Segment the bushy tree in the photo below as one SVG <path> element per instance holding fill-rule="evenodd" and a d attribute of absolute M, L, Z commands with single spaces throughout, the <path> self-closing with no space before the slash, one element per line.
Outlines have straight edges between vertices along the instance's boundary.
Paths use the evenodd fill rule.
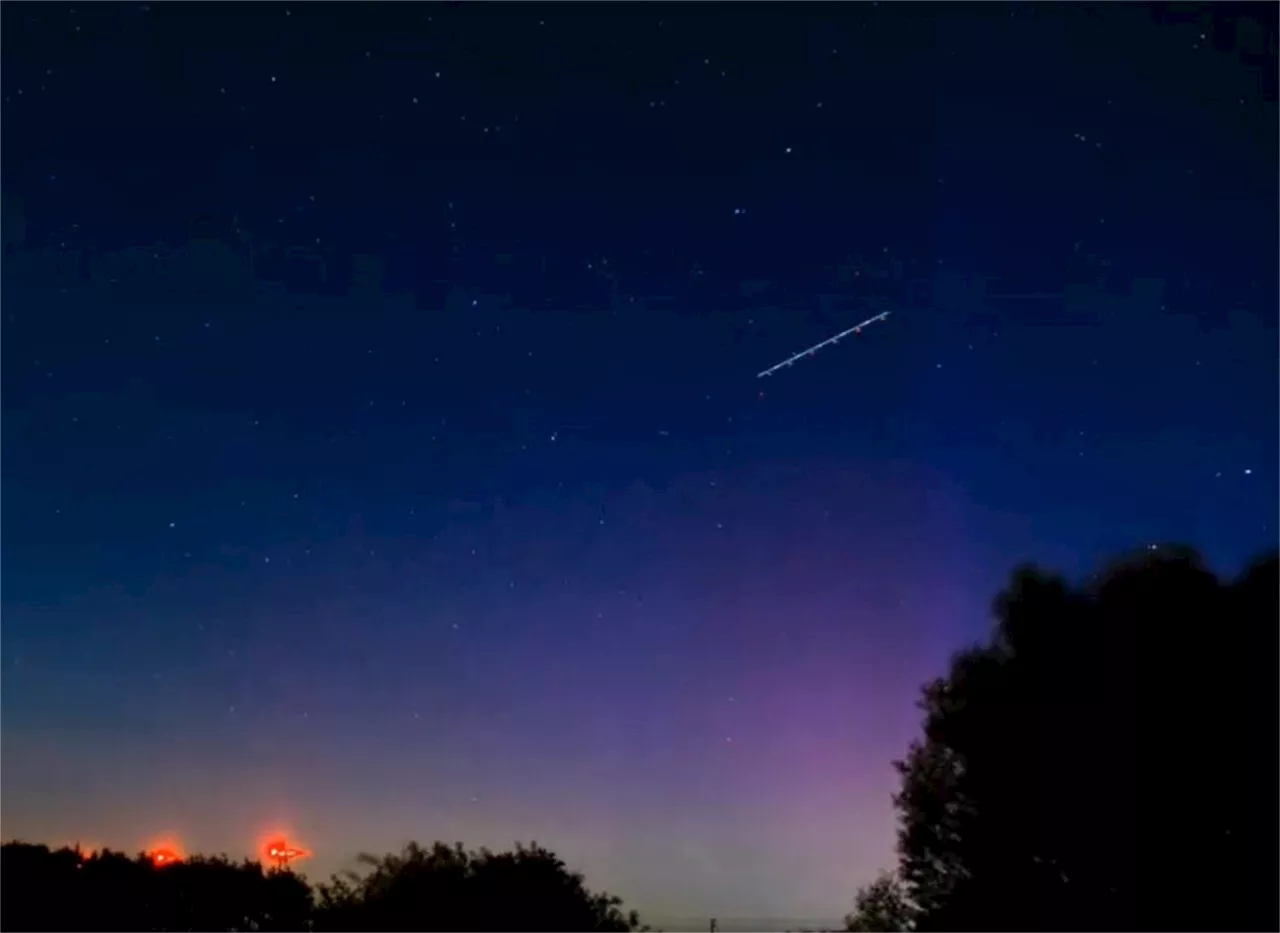
<path fill-rule="evenodd" d="M 920 930 L 1280 929 L 1275 884 L 1279 871 L 1277 657 L 1280 652 L 1280 575 L 1275 555 L 1259 561 L 1234 583 L 1220 582 L 1191 549 L 1158 549 L 1115 564 L 1081 588 L 1033 568 L 1020 569 L 995 603 L 996 627 L 989 641 L 956 655 L 946 676 L 923 687 L 924 732 L 898 764 L 902 786 L 894 801 L 900 815 L 899 870 Z"/>
<path fill-rule="evenodd" d="M 854 911 L 845 918 L 845 928 L 848 933 L 906 933 L 914 928 L 915 910 L 900 879 L 894 874 L 886 872 L 881 874 L 875 881 L 861 889 L 856 895 Z"/>
<path fill-rule="evenodd" d="M 460 844 L 449 846 L 438 842 L 428 849 L 412 843 L 401 852 L 381 856 L 361 855 L 365 874 L 353 873 L 320 886 L 316 924 L 317 930 L 425 930 L 629 931 L 639 928 L 637 913 L 623 914 L 619 898 L 586 889 L 582 875 L 570 872 L 557 856 L 536 844 L 527 847 L 519 844 L 511 852 L 469 851 Z"/>

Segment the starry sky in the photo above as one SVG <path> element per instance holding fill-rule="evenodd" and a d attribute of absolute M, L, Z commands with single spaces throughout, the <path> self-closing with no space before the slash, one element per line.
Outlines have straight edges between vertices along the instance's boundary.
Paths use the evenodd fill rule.
<path fill-rule="evenodd" d="M 277 828 L 314 851 L 313 878 L 417 837 L 499 846 L 537 838 L 653 921 L 840 917 L 858 886 L 893 861 L 892 761 L 915 732 L 917 686 L 988 625 L 990 601 L 1014 564 L 1030 558 L 1079 575 L 1116 550 L 1187 540 L 1226 573 L 1277 540 L 1277 128 L 1275 5 L 658 4 L 10 3 L 2 7 L 3 835 L 135 850 L 164 835 L 189 850 L 245 854 Z M 825 337 L 887 310 L 888 318 L 763 380 L 756 373 Z"/>

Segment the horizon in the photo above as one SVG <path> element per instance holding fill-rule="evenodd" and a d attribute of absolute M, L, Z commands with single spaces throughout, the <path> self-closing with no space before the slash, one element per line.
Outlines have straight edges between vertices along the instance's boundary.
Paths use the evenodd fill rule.
<path fill-rule="evenodd" d="M 719 933 L 821 933 L 828 930 L 843 930 L 843 917 L 822 919 L 814 916 L 737 917 L 728 915 L 652 914 L 641 911 L 641 919 L 658 933 L 681 933 L 707 930 L 712 920 L 716 920 Z M 224 858 L 234 862 L 256 862 L 266 870 L 272 868 L 268 858 L 249 854 L 239 855 L 229 852 L 208 852 L 196 850 L 185 850 L 179 858 L 184 861 L 192 857 Z M 77 842 L 64 844 L 66 848 L 76 850 L 89 857 L 109 851 L 131 857 L 144 857 L 157 850 L 144 848 L 133 852 L 107 845 L 90 847 Z M 306 862 L 310 860 L 309 855 L 297 867 L 289 865 L 288 870 L 313 884 L 326 882 L 329 877 L 317 877 L 307 871 Z M 20 839 L 6 839 L 5 843 L 43 844 Z M 62 849 L 63 845 L 49 845 L 51 849 Z M 570 871 L 582 871 L 572 865 L 568 865 Z"/>

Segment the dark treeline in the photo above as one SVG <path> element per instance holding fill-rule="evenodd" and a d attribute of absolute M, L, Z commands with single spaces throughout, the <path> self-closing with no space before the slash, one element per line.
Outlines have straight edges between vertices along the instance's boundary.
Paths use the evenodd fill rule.
<path fill-rule="evenodd" d="M 1035 568 L 1020 568 L 994 603 L 995 630 L 987 641 L 956 654 L 947 674 L 922 688 L 923 729 L 900 762 L 898 865 L 858 894 L 849 930 L 1280 930 L 1275 884 L 1280 874 L 1280 707 L 1276 706 L 1280 649 L 1280 560 L 1273 554 L 1257 561 L 1234 581 L 1219 580 L 1189 548 L 1157 548 L 1112 565 L 1078 587 Z M 297 875 L 216 857 L 156 867 L 147 859 L 11 843 L 2 848 L 0 927 L 33 930 L 639 930 L 636 913 L 624 914 L 618 898 L 592 892 L 551 853 L 536 846 L 497 854 L 438 844 L 381 857 L 361 856 L 363 870 L 313 887 Z"/>
<path fill-rule="evenodd" d="M 902 781 L 894 802 L 900 821 L 897 868 L 861 891 L 847 923 L 850 930 L 1280 930 L 1276 885 L 1280 872 L 1280 711 L 1277 700 L 1280 623 L 1280 563 L 1274 554 L 1258 560 L 1235 581 L 1222 581 L 1188 548 L 1156 548 L 1107 568 L 1079 588 L 1035 568 L 1019 569 L 995 603 L 991 638 L 954 656 L 948 673 L 922 689 L 923 733 L 897 765 Z"/>
<path fill-rule="evenodd" d="M 508 930 L 553 931 L 625 931 L 641 929 L 636 913 L 623 914 L 619 898 L 586 889 L 582 876 L 572 872 L 551 852 L 536 845 L 499 853 L 437 843 L 429 849 L 412 844 L 399 854 L 359 856 L 364 872 L 352 872 L 315 887 L 290 870 L 265 869 L 256 861 L 234 862 L 224 857 L 195 857 L 160 866 L 143 854 L 132 858 L 110 850 L 85 856 L 79 850 L 10 842 L 0 852 L 0 927 L 7 930 L 54 931 L 473 931 Z"/>

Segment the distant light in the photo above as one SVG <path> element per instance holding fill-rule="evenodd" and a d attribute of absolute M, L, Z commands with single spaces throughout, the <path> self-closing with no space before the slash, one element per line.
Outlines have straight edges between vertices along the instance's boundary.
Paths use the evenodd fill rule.
<path fill-rule="evenodd" d="M 299 858 L 305 858 L 311 855 L 309 851 L 300 847 L 290 846 L 281 839 L 267 845 L 267 853 L 269 858 L 277 862 L 282 867 Z"/>
<path fill-rule="evenodd" d="M 181 856 L 177 851 L 169 847 L 163 847 L 151 850 L 148 854 L 153 864 L 157 867 L 176 863 L 181 861 Z"/>

